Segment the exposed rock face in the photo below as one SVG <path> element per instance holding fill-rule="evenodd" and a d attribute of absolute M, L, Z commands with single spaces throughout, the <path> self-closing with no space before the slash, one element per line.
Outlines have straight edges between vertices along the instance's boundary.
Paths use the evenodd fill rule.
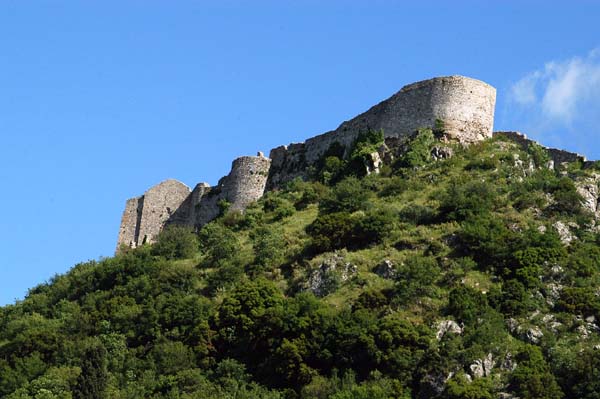
<path fill-rule="evenodd" d="M 576 184 L 577 192 L 582 196 L 583 200 L 582 204 L 583 208 L 596 215 L 598 215 L 599 207 L 599 191 L 598 184 L 600 180 L 600 176 L 596 175 L 592 177 L 580 180 Z"/>
<path fill-rule="evenodd" d="M 487 377 L 487 376 L 491 375 L 491 372 L 494 367 L 494 362 L 492 354 L 488 352 L 488 355 L 482 359 L 477 359 L 474 363 L 470 365 L 471 375 L 475 378 Z"/>
<path fill-rule="evenodd" d="M 558 221 L 553 224 L 554 228 L 557 232 L 559 236 L 562 243 L 564 244 L 568 244 L 572 242 L 575 238 L 575 237 L 571 232 L 568 226 L 564 223 L 560 221 Z"/>
<path fill-rule="evenodd" d="M 431 154 L 432 159 L 438 161 L 436 160 L 441 160 L 446 159 L 452 157 L 453 153 L 453 152 L 452 148 L 448 147 L 441 147 L 437 146 L 432 149 Z"/>
<path fill-rule="evenodd" d="M 533 344 L 538 344 L 543 336 L 544 335 L 542 331 L 539 327 L 535 326 L 528 329 L 525 334 L 525 337 L 527 341 Z"/>
<path fill-rule="evenodd" d="M 310 273 L 307 283 L 307 289 L 313 292 L 316 296 L 321 297 L 326 296 L 336 288 L 339 283 L 347 280 L 357 272 L 357 266 L 345 261 L 344 257 L 336 253 L 323 261 L 319 267 Z"/>
<path fill-rule="evenodd" d="M 463 333 L 463 328 L 456 323 L 455 321 L 451 320 L 445 320 L 438 323 L 437 328 L 436 337 L 439 342 L 446 334 L 450 333 L 459 335 Z"/>

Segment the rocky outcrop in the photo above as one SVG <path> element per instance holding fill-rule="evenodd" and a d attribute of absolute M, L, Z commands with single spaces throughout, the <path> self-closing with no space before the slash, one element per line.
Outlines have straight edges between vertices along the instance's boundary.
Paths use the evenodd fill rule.
<path fill-rule="evenodd" d="M 580 179 L 576 181 L 576 185 L 577 191 L 581 196 L 583 200 L 582 203 L 583 208 L 597 216 L 600 210 L 599 202 L 600 198 L 599 199 L 600 190 L 599 192 L 600 175 L 594 174 L 590 177 Z"/>
<path fill-rule="evenodd" d="M 473 378 L 477 378 L 486 377 L 490 375 L 494 366 L 494 360 L 492 354 L 488 353 L 484 358 L 475 360 L 474 363 L 469 366 Z"/>
<path fill-rule="evenodd" d="M 319 297 L 323 297 L 336 290 L 340 283 L 345 281 L 357 273 L 357 267 L 345 260 L 344 256 L 337 253 L 334 254 L 325 259 L 318 267 L 310 272 L 306 285 L 306 289 L 312 292 Z"/>
<path fill-rule="evenodd" d="M 573 235 L 568 225 L 561 221 L 556 221 L 553 225 L 553 227 L 556 231 L 558 234 L 560 239 L 563 244 L 570 244 L 576 237 L 577 236 Z"/>
<path fill-rule="evenodd" d="M 463 332 L 463 328 L 454 321 L 452 320 L 443 320 L 437 324 L 436 338 L 439 342 L 445 335 L 449 334 L 454 334 L 461 335 Z"/>
<path fill-rule="evenodd" d="M 391 261 L 386 259 L 375 267 L 373 270 L 373 272 L 383 278 L 387 279 L 391 279 L 395 278 L 397 273 L 395 267 L 394 263 Z"/>

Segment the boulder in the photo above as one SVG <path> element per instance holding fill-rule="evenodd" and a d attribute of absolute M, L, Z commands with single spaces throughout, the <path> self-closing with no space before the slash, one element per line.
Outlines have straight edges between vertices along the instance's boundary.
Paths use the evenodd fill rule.
<path fill-rule="evenodd" d="M 447 333 L 457 334 L 459 335 L 463 333 L 463 328 L 454 321 L 452 320 L 444 320 L 437 323 L 437 328 L 436 337 L 439 342 Z"/>
<path fill-rule="evenodd" d="M 568 225 L 561 221 L 556 221 L 553 225 L 554 228 L 557 232 L 562 243 L 565 244 L 570 244 L 576 237 L 572 234 L 570 229 L 569 229 Z"/>
<path fill-rule="evenodd" d="M 477 378 L 486 377 L 490 375 L 492 370 L 494 367 L 494 362 L 492 354 L 488 352 L 488 355 L 482 359 L 477 359 L 474 363 L 470 365 L 471 374 L 473 378 Z"/>

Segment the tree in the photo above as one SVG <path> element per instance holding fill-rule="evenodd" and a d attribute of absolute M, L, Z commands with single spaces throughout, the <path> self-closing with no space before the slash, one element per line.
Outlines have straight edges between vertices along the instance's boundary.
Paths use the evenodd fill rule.
<path fill-rule="evenodd" d="M 106 395 L 107 381 L 108 377 L 107 372 L 106 349 L 100 344 L 96 344 L 87 348 L 84 352 L 81 367 L 81 373 L 77 380 L 76 386 L 73 392 L 74 399 L 107 399 Z"/>
<path fill-rule="evenodd" d="M 162 256 L 168 259 L 180 259 L 192 257 L 198 249 L 198 240 L 196 235 L 191 228 L 183 226 L 172 225 L 168 226 L 159 233 L 157 237 L 157 241 L 152 248 L 152 253 L 155 255 Z"/>

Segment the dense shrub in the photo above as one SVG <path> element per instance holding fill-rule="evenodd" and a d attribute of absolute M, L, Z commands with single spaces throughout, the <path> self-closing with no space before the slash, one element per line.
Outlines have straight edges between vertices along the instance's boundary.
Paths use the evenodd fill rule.
<path fill-rule="evenodd" d="M 263 208 L 266 213 L 269 213 L 273 216 L 274 220 L 281 220 L 294 214 L 295 209 L 292 203 L 286 199 L 279 196 L 267 195 L 263 202 Z"/>
<path fill-rule="evenodd" d="M 564 396 L 549 368 L 539 348 L 531 345 L 527 345 L 516 356 L 517 367 L 511 375 L 509 389 L 523 399 L 545 398 L 550 399 L 559 399 Z"/>
<path fill-rule="evenodd" d="M 168 259 L 177 259 L 190 258 L 198 251 L 199 247 L 198 238 L 191 228 L 174 225 L 169 225 L 158 234 L 156 242 L 152 247 L 152 253 L 158 256 L 162 256 Z"/>
<path fill-rule="evenodd" d="M 361 181 L 354 177 L 349 177 L 336 184 L 335 186 L 321 201 L 319 205 L 319 210 L 324 213 L 343 212 L 347 212 L 351 213 L 358 210 L 364 210 L 368 208 L 370 204 L 369 201 L 372 194 L 367 190 L 362 187 Z"/>
<path fill-rule="evenodd" d="M 447 308 L 447 313 L 452 316 L 458 321 L 472 327 L 488 308 L 488 304 L 486 296 L 474 289 L 466 286 L 459 286 L 459 287 L 452 289 L 449 294 L 449 300 Z"/>
<path fill-rule="evenodd" d="M 460 221 L 472 216 L 485 214 L 498 208 L 503 205 L 503 200 L 498 194 L 495 186 L 485 181 L 477 181 L 456 180 L 451 182 L 447 189 L 440 195 L 440 210 L 441 216 L 448 220 L 456 220 Z"/>
<path fill-rule="evenodd" d="M 600 299 L 596 294 L 594 288 L 590 287 L 565 287 L 562 292 L 559 300 L 557 303 L 557 309 L 561 311 L 587 316 L 593 315 L 598 316 L 598 312 L 600 311 Z"/>
<path fill-rule="evenodd" d="M 232 259 L 237 255 L 239 247 L 237 236 L 228 228 L 217 222 L 212 222 L 203 227 L 199 234 L 201 248 L 206 255 L 206 259 L 208 263 L 217 264 L 222 264 Z"/>
<path fill-rule="evenodd" d="M 405 260 L 405 262 L 397 268 L 396 283 L 397 296 L 404 301 L 408 301 L 417 297 L 427 295 L 432 295 L 435 290 L 434 285 L 440 277 L 441 270 L 436 259 L 431 257 L 424 257 L 412 256 Z"/>
<path fill-rule="evenodd" d="M 427 164 L 431 161 L 431 151 L 435 141 L 434 135 L 431 129 L 419 129 L 416 134 L 411 137 L 406 150 L 402 156 L 396 161 L 395 165 L 396 167 L 413 168 L 421 167 Z"/>
<path fill-rule="evenodd" d="M 269 228 L 263 226 L 253 231 L 250 236 L 253 245 L 255 256 L 254 264 L 258 266 L 258 270 L 265 269 L 269 269 L 283 262 L 285 250 L 285 243 L 282 236 L 282 231 L 280 230 Z"/>
<path fill-rule="evenodd" d="M 428 206 L 416 204 L 411 204 L 406 206 L 401 210 L 399 214 L 400 220 L 409 223 L 416 225 L 429 224 L 433 223 L 437 220 L 438 216 L 436 210 Z"/>
<path fill-rule="evenodd" d="M 381 209 L 361 213 L 351 214 L 347 212 L 341 212 L 321 214 L 307 228 L 307 233 L 311 236 L 313 247 L 318 251 L 327 251 L 335 249 L 348 248 L 360 248 L 375 243 L 380 243 L 393 231 L 396 217 L 393 212 L 385 209 Z"/>

